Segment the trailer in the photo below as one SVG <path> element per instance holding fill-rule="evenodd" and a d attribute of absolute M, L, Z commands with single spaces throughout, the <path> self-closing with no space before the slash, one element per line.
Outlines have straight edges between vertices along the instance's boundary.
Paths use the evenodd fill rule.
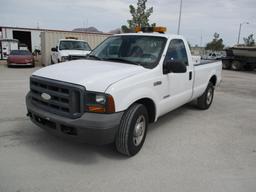
<path fill-rule="evenodd" d="M 255 69 L 256 67 L 256 47 L 237 46 L 234 47 L 226 49 L 226 57 L 222 58 L 222 65 L 223 69 L 231 69 L 236 71 L 245 70 L 251 71 Z"/>

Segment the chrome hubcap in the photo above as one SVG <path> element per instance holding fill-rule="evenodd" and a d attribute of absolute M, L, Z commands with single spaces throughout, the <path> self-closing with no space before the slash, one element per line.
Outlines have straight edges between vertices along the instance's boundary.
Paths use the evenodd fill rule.
<path fill-rule="evenodd" d="M 233 65 L 233 69 L 237 69 L 238 67 L 236 63 L 234 64 Z"/>
<path fill-rule="evenodd" d="M 239 68 L 240 62 L 236 61 L 233 61 L 232 64 L 232 66 L 231 66 L 233 70 L 238 70 Z"/>
<path fill-rule="evenodd" d="M 145 127 L 146 125 L 145 118 L 142 114 L 141 116 L 139 116 L 136 122 L 133 134 L 133 142 L 135 146 L 136 146 L 140 145 L 143 139 L 145 132 Z"/>
<path fill-rule="evenodd" d="M 209 89 L 207 93 L 207 99 L 206 100 L 208 106 L 210 103 L 211 103 L 213 95 L 213 90 L 211 89 Z"/>

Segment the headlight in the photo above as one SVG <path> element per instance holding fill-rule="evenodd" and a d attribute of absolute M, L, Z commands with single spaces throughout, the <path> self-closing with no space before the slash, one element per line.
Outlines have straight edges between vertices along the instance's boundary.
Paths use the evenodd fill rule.
<path fill-rule="evenodd" d="M 95 98 L 96 102 L 96 103 L 104 105 L 106 104 L 106 96 L 104 95 L 97 95 L 96 93 L 96 100 Z"/>
<path fill-rule="evenodd" d="M 69 60 L 69 56 L 62 56 L 61 58 L 61 62 L 64 62 Z"/>
<path fill-rule="evenodd" d="M 114 113 L 115 111 L 115 107 L 114 100 L 112 96 L 108 94 L 92 92 L 86 92 L 85 99 L 85 110 L 89 112 L 102 113 Z"/>

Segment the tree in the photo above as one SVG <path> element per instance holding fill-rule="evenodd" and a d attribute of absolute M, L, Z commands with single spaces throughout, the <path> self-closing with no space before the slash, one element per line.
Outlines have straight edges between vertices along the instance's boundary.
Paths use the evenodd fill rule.
<path fill-rule="evenodd" d="M 137 8 L 136 8 L 132 5 L 129 6 L 130 12 L 132 17 L 133 18 L 127 21 L 128 25 L 129 26 L 124 25 L 121 27 L 123 32 L 133 32 L 135 28 L 135 27 L 139 26 L 140 27 L 155 26 L 155 23 L 151 24 L 149 24 L 149 17 L 153 12 L 153 7 L 151 7 L 148 9 L 146 9 L 146 4 L 147 0 L 138 0 L 137 4 Z"/>
<path fill-rule="evenodd" d="M 206 48 L 206 50 L 216 51 L 220 51 L 223 50 L 224 46 L 222 38 L 221 39 L 219 34 L 215 32 L 213 36 L 214 36 L 213 40 L 211 42 L 207 43 Z"/>
<path fill-rule="evenodd" d="M 255 41 L 253 37 L 253 34 L 250 34 L 247 38 L 243 38 L 244 42 L 246 46 L 254 46 L 255 45 Z"/>

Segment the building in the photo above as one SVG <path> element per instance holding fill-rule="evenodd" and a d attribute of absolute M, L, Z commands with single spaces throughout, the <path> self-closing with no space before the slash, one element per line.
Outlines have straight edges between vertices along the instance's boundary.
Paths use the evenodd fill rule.
<path fill-rule="evenodd" d="M 0 38 L 3 39 L 15 39 L 19 40 L 19 43 L 26 44 L 29 50 L 33 52 L 36 49 L 41 50 L 41 40 L 40 35 L 42 31 L 48 31 L 45 29 L 40 29 L 28 28 L 12 27 L 0 26 Z"/>

